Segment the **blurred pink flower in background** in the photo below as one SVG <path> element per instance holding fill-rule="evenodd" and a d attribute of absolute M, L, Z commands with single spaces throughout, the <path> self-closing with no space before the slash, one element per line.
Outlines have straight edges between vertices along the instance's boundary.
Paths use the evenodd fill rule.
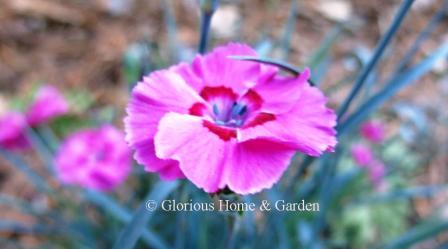
<path fill-rule="evenodd" d="M 356 164 L 362 167 L 367 166 L 374 158 L 372 150 L 367 146 L 363 144 L 354 144 L 351 149 L 351 153 L 352 157 Z"/>
<path fill-rule="evenodd" d="M 378 121 L 368 121 L 361 125 L 360 130 L 361 136 L 362 136 L 370 141 L 374 143 L 380 143 L 384 141 L 385 135 L 385 129 L 384 124 Z"/>
<path fill-rule="evenodd" d="M 64 97 L 57 89 L 52 86 L 44 85 L 37 91 L 34 99 L 26 114 L 27 121 L 30 126 L 34 126 L 47 121 L 51 119 L 64 114 L 68 111 L 69 107 Z"/>
<path fill-rule="evenodd" d="M 357 165 L 361 167 L 366 169 L 368 174 L 369 179 L 374 186 L 378 189 L 382 185 L 386 169 L 383 162 L 375 158 L 374 154 L 372 150 L 369 146 L 362 144 L 354 144 L 351 149 L 351 154 L 354 161 Z"/>
<path fill-rule="evenodd" d="M 21 113 L 15 112 L 8 112 L 0 117 L 0 146 L 6 149 L 20 149 L 28 147 L 29 145 L 28 141 L 25 136 L 24 132 L 27 126 L 25 118 Z"/>
<path fill-rule="evenodd" d="M 79 131 L 72 134 L 67 138 L 60 148 L 56 156 L 55 165 L 58 177 L 63 183 L 79 185 L 88 188 L 105 191 L 110 190 L 125 181 L 131 169 L 130 151 L 124 139 L 124 133 L 109 125 L 104 126 L 96 129 L 88 129 Z"/>
<path fill-rule="evenodd" d="M 137 84 L 133 91 L 127 110 L 128 115 L 125 120 L 126 140 L 135 151 L 134 158 L 150 172 L 158 172 L 163 179 L 175 179 L 185 176 L 197 186 L 208 192 L 215 192 L 226 187 L 239 194 L 255 193 L 265 188 L 269 188 L 280 179 L 295 152 L 299 151 L 311 156 L 318 156 L 327 151 L 333 151 L 336 144 L 336 116 L 332 110 L 326 107 L 326 98 L 322 92 L 308 83 L 310 72 L 307 68 L 297 77 L 280 76 L 276 67 L 228 58 L 233 55 L 256 56 L 256 52 L 248 46 L 241 44 L 230 44 L 217 48 L 206 56 L 198 55 L 191 64 L 182 63 L 165 70 L 154 72 Z"/>
<path fill-rule="evenodd" d="M 386 170 L 385 166 L 383 162 L 378 160 L 374 160 L 369 166 L 368 168 L 369 178 L 373 185 L 377 188 L 380 186 L 384 178 L 386 171 Z"/>

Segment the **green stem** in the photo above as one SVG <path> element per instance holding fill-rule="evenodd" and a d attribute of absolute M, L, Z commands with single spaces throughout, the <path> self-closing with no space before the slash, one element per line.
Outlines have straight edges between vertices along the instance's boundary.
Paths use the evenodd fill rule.
<path fill-rule="evenodd" d="M 218 5 L 218 0 L 204 0 L 202 1 L 201 2 L 201 12 L 202 10 L 201 17 L 200 39 L 199 41 L 198 50 L 198 52 L 203 55 L 206 51 L 209 33 L 212 17 Z"/>

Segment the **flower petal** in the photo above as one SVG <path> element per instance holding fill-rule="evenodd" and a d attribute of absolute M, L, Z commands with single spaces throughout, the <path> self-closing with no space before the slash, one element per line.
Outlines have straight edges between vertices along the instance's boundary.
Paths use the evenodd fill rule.
<path fill-rule="evenodd" d="M 360 132 L 361 136 L 362 136 L 373 143 L 381 143 L 384 141 L 385 135 L 385 128 L 384 124 L 378 121 L 368 121 L 364 123 L 363 123 L 360 128 Z"/>
<path fill-rule="evenodd" d="M 256 93 L 260 95 L 263 100 L 262 112 L 278 114 L 287 112 L 291 110 L 291 109 L 301 96 L 302 89 L 308 84 L 307 82 L 310 77 L 310 71 L 307 67 L 299 76 L 294 78 L 290 77 L 278 76 L 263 80 L 258 83 L 253 89 Z"/>
<path fill-rule="evenodd" d="M 181 169 L 185 176 L 196 185 L 208 192 L 215 192 L 219 189 L 224 187 L 224 161 L 228 150 L 231 143 L 227 143 L 217 135 L 209 131 L 209 129 L 203 126 L 203 121 L 199 117 L 174 113 L 168 113 L 160 120 L 158 131 L 155 137 L 156 156 L 163 159 L 174 159 L 178 161 Z"/>
<path fill-rule="evenodd" d="M 135 145 L 135 152 L 134 157 L 136 161 L 140 164 L 144 166 L 145 171 L 152 172 L 159 172 L 162 179 L 171 180 L 185 177 L 182 173 L 179 168 L 178 162 L 174 160 L 163 160 L 158 158 L 155 154 L 154 141 L 149 139 L 148 141 L 144 141 L 139 143 Z M 161 172 L 167 173 L 163 175 Z"/>
<path fill-rule="evenodd" d="M 204 86 L 203 80 L 193 69 L 190 63 L 182 62 L 178 64 L 170 67 L 169 70 L 175 72 L 181 76 L 189 86 L 195 90 L 196 92 L 200 92 L 201 90 Z"/>
<path fill-rule="evenodd" d="M 369 178 L 372 183 L 375 187 L 379 187 L 384 178 L 385 174 L 386 174 L 386 170 L 385 166 L 383 162 L 378 160 L 374 160 L 369 166 L 368 168 L 369 174 Z"/>
<path fill-rule="evenodd" d="M 367 146 L 363 144 L 356 144 L 351 147 L 351 153 L 352 157 L 356 164 L 362 167 L 364 167 L 371 163 L 374 159 L 373 153 L 371 149 Z"/>
<path fill-rule="evenodd" d="M 198 117 L 173 113 L 168 113 L 161 120 L 155 139 L 156 155 L 161 158 L 178 160 L 181 169 L 189 180 L 199 187 L 203 188 L 207 192 L 214 192 L 227 186 L 233 191 L 240 194 L 254 193 L 270 186 L 277 182 L 287 167 L 295 151 L 293 148 L 281 143 L 277 143 L 269 140 L 253 140 L 242 143 L 236 143 L 236 140 L 225 140 L 205 127 L 203 121 Z"/>
<path fill-rule="evenodd" d="M 245 194 L 254 193 L 266 188 L 269 188 L 278 181 L 288 166 L 292 157 L 296 153 L 294 149 L 283 144 L 267 140 L 256 139 L 245 142 L 236 144 L 233 148 L 230 159 L 227 161 L 226 168 L 227 173 L 226 178 L 227 178 L 226 183 L 231 190 L 239 194 Z"/>
<path fill-rule="evenodd" d="M 182 113 L 188 113 L 188 109 L 195 103 L 201 101 L 200 96 L 190 88 L 180 76 L 175 73 L 168 70 L 164 70 L 153 73 L 137 84 L 132 93 L 131 99 L 127 109 L 128 116 L 125 120 L 126 131 L 127 135 L 126 140 L 132 145 L 139 142 L 153 137 L 157 129 L 158 120 L 168 111 L 174 111 Z"/>
<path fill-rule="evenodd" d="M 54 160 L 58 178 L 63 182 L 67 184 L 76 184 L 85 187 L 100 190 L 111 190 L 126 180 L 127 177 L 131 170 L 130 151 L 124 140 L 124 134 L 108 124 L 97 129 L 87 129 L 78 131 L 70 135 L 62 144 Z"/>
<path fill-rule="evenodd" d="M 170 165 L 166 167 L 165 167 L 158 172 L 161 179 L 166 180 L 173 180 L 181 178 L 185 178 L 185 176 L 179 167 L 179 165 L 177 161 L 173 160 L 168 160 L 171 161 L 176 165 Z"/>
<path fill-rule="evenodd" d="M 23 149 L 29 146 L 29 142 L 25 135 L 26 124 L 26 120 L 24 116 L 20 113 L 16 112 L 8 112 L 0 117 L 0 147 L 3 147 L 7 149 Z"/>
<path fill-rule="evenodd" d="M 177 74 L 169 70 L 162 70 L 154 73 L 147 77 L 134 88 L 130 102 L 127 109 L 128 116 L 125 119 L 126 140 L 135 151 L 134 157 L 137 162 L 144 165 L 146 171 L 155 172 L 161 171 L 161 178 L 166 179 L 173 179 L 183 177 L 182 173 L 179 169 L 177 162 L 172 160 L 163 160 L 156 158 L 153 139 L 156 132 L 159 121 L 168 111 L 175 111 L 181 113 L 188 113 L 191 106 L 202 101 L 201 97 Z"/>
<path fill-rule="evenodd" d="M 63 95 L 55 88 L 49 85 L 45 85 L 40 88 L 37 92 L 34 100 L 32 104 L 27 111 L 26 116 L 28 122 L 30 126 L 34 126 L 47 121 L 51 119 L 64 114 L 68 111 L 69 107 Z"/>
<path fill-rule="evenodd" d="M 303 88 L 299 99 L 289 112 L 278 115 L 271 121 L 265 122 L 260 125 L 239 129 L 237 136 L 239 141 L 245 141 L 258 138 L 277 139 L 283 142 L 294 145 L 299 151 L 312 156 L 319 156 L 325 151 L 332 151 L 337 142 L 336 137 L 336 132 L 334 128 L 336 124 L 336 116 L 333 111 L 325 106 L 326 102 L 326 98 L 320 90 L 307 84 Z"/>
<path fill-rule="evenodd" d="M 260 77 L 267 74 L 271 75 L 277 71 L 274 67 L 262 65 L 260 63 L 238 60 L 230 58 L 230 56 L 256 56 L 256 52 L 247 45 L 235 43 L 231 43 L 217 48 L 205 56 L 199 55 L 192 61 L 191 71 L 186 70 L 186 68 L 181 68 L 182 76 L 194 86 L 212 86 L 210 87 L 224 86 L 232 88 L 235 92 L 240 93 L 249 88 L 255 85 Z M 198 83 L 200 78 L 202 83 Z"/>

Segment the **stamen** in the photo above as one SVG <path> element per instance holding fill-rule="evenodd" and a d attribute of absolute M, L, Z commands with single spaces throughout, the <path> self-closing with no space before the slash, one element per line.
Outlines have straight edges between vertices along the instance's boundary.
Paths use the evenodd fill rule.
<path fill-rule="evenodd" d="M 242 125 L 243 121 L 242 119 L 238 119 L 240 120 L 235 120 L 235 125 L 238 127 Z"/>
<path fill-rule="evenodd" d="M 217 116 L 219 116 L 219 110 L 217 105 L 215 104 L 213 104 L 213 113 Z"/>
<path fill-rule="evenodd" d="M 216 119 L 215 122 L 216 124 L 222 126 L 226 126 L 226 122 L 222 121 L 218 119 Z"/>
<path fill-rule="evenodd" d="M 244 107 L 240 110 L 239 114 L 240 116 L 244 115 L 247 111 L 247 107 L 245 104 Z"/>
<path fill-rule="evenodd" d="M 257 112 L 261 106 L 263 101 L 261 97 L 253 90 L 249 89 L 243 96 L 239 96 L 238 94 L 234 93 L 232 89 L 227 87 L 204 87 L 201 91 L 200 95 L 210 104 L 208 111 L 204 104 L 195 104 L 190 110 L 190 114 L 198 116 L 206 116 L 212 120 L 214 124 L 221 127 L 236 128 L 245 126 L 248 118 L 253 116 L 251 113 L 249 116 L 249 112 Z"/>
<path fill-rule="evenodd" d="M 247 106 L 245 105 L 235 103 L 233 107 L 232 108 L 232 113 L 231 111 L 232 117 L 234 117 L 241 116 L 245 114 L 247 111 Z"/>

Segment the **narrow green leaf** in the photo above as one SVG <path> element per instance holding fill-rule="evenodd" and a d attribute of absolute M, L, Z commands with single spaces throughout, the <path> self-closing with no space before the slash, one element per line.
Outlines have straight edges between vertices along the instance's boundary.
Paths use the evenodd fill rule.
<path fill-rule="evenodd" d="M 9 151 L 6 151 L 2 149 L 0 149 L 0 156 L 4 158 L 7 161 L 13 166 L 15 167 L 27 176 L 28 179 L 33 186 L 34 187 L 41 192 L 45 193 L 49 193 L 53 191 L 43 178 L 28 165 L 24 160 L 14 153 Z"/>
<path fill-rule="evenodd" d="M 29 140 L 49 172 L 53 175 L 55 174 L 55 169 L 53 161 L 53 154 L 49 146 L 45 143 L 41 137 L 33 128 L 29 127 L 28 127 L 25 132 L 26 136 Z"/>
<path fill-rule="evenodd" d="M 353 203 L 355 204 L 365 204 L 380 203 L 396 201 L 402 200 L 406 200 L 418 197 L 430 197 L 448 189 L 448 185 L 432 185 L 430 186 L 425 186 L 411 187 L 406 189 L 398 190 L 393 191 L 382 194 L 376 195 L 374 196 L 364 197 Z"/>
<path fill-rule="evenodd" d="M 229 56 L 229 58 L 239 60 L 253 61 L 254 62 L 262 63 L 278 67 L 283 70 L 292 74 L 296 76 L 300 74 L 300 70 L 294 66 L 288 63 L 268 58 L 255 57 L 251 56 Z"/>
<path fill-rule="evenodd" d="M 315 68 L 311 68 L 310 66 L 312 72 L 311 79 L 312 83 L 313 81 L 316 86 L 319 86 L 321 81 L 323 80 L 327 73 L 330 68 L 331 62 L 329 58 L 327 57 L 325 57 Z"/>
<path fill-rule="evenodd" d="M 15 210 L 21 210 L 19 211 L 26 214 L 35 215 L 40 215 L 42 214 L 33 209 L 29 203 L 23 200 L 13 196 L 10 196 L 6 194 L 0 194 L 0 206 L 4 206 L 9 207 Z"/>
<path fill-rule="evenodd" d="M 239 60 L 251 61 L 270 65 L 275 66 L 281 69 L 294 75 L 295 76 L 300 75 L 301 71 L 299 69 L 292 65 L 288 63 L 268 58 L 255 57 L 251 56 L 229 56 L 229 58 Z M 310 79 L 309 81 L 311 85 L 315 85 Z"/>
<path fill-rule="evenodd" d="M 438 25 L 446 16 L 446 15 L 448 8 L 448 1 L 444 1 L 444 3 L 442 7 L 438 9 L 437 13 L 433 16 L 427 25 L 423 30 L 418 36 L 414 42 L 411 47 L 406 53 L 405 55 L 398 64 L 395 69 L 394 72 L 398 73 L 399 72 L 403 71 L 403 70 L 414 57 L 418 50 L 426 39 L 429 38 L 431 33 L 435 30 Z"/>
<path fill-rule="evenodd" d="M 56 134 L 54 132 L 48 125 L 44 124 L 45 125 L 42 125 L 37 128 L 37 132 L 41 137 L 43 141 L 47 144 L 49 148 L 52 153 L 55 153 L 59 147 L 60 141 Z"/>
<path fill-rule="evenodd" d="M 273 48 L 273 46 L 272 41 L 266 38 L 264 38 L 255 45 L 255 49 L 258 55 L 258 56 L 263 57 L 267 56 L 271 51 Z"/>
<path fill-rule="evenodd" d="M 102 208 L 113 216 L 118 220 L 124 223 L 129 223 L 132 219 L 132 215 L 129 210 L 122 206 L 114 200 L 108 196 L 100 192 L 95 191 L 91 190 L 87 190 L 85 193 L 85 197 L 90 201 Z M 159 238 L 155 233 L 146 227 L 142 233 L 142 239 L 150 246 L 156 248 L 167 248 L 166 243 Z"/>
<path fill-rule="evenodd" d="M 149 200 L 153 200 L 157 203 L 159 203 L 171 193 L 178 185 L 178 181 L 169 181 L 171 182 L 160 181 L 155 185 L 153 189 L 150 193 L 145 199 L 140 207 L 136 211 L 133 216 L 130 222 L 124 228 L 120 234 L 113 248 L 116 249 L 129 249 L 134 248 L 139 238 L 142 234 L 149 220 L 155 211 L 148 211 L 146 202 Z"/>
<path fill-rule="evenodd" d="M 292 35 L 294 32 L 298 10 L 297 2 L 293 1 L 291 4 L 290 8 L 290 12 L 284 28 L 283 35 L 281 42 L 281 46 L 283 50 L 283 60 L 287 60 L 290 53 L 290 47 L 291 43 Z"/>
<path fill-rule="evenodd" d="M 349 108 L 351 103 L 358 94 L 362 88 L 371 71 L 375 68 L 384 52 L 387 46 L 395 35 L 399 27 L 414 1 L 415 0 L 406 0 L 402 2 L 402 3 L 389 28 L 386 33 L 381 39 L 371 59 L 367 65 L 363 68 L 358 77 L 349 95 L 341 106 L 338 111 L 338 119 L 341 119 Z"/>
<path fill-rule="evenodd" d="M 365 102 L 344 121 L 338 124 L 337 129 L 339 138 L 352 128 L 362 122 L 368 115 L 381 106 L 381 104 L 388 100 L 404 87 L 414 82 L 429 71 L 439 59 L 442 59 L 448 56 L 448 44 L 443 44 L 430 55 L 418 64 L 405 72 L 395 76 L 390 80 L 388 82 L 384 88 Z M 303 166 L 303 170 L 307 168 L 315 159 L 314 157 L 310 157 Z M 299 174 L 294 178 L 298 179 Z"/>
<path fill-rule="evenodd" d="M 22 234 L 37 234 L 48 235 L 65 234 L 68 232 L 67 231 L 56 226 L 49 226 L 41 224 L 37 225 L 30 225 L 23 223 L 11 220 L 7 220 L 3 219 L 4 220 L 0 220 L 0 232 L 8 232 Z"/>
<path fill-rule="evenodd" d="M 341 34 L 345 27 L 345 26 L 342 22 L 335 27 L 326 35 L 321 43 L 317 49 L 313 54 L 306 64 L 307 65 L 314 71 L 321 63 L 323 61 L 327 58 L 331 47 L 336 41 Z"/>
<path fill-rule="evenodd" d="M 378 108 L 383 103 L 393 96 L 404 87 L 414 82 L 431 70 L 437 61 L 448 56 L 448 43 L 444 43 L 430 55 L 418 64 L 406 71 L 392 78 L 381 91 L 374 95 L 357 109 L 354 113 L 347 118 L 347 120 L 340 124 L 337 129 L 338 131 L 338 135 L 342 135 L 348 130 L 361 122 L 372 112 Z"/>
<path fill-rule="evenodd" d="M 7 248 L 22 249 L 27 249 L 21 245 L 20 242 L 20 241 L 0 237 L 0 245 L 1 245 Z"/>
<path fill-rule="evenodd" d="M 413 245 L 417 243 L 436 236 L 440 233 L 444 231 L 448 230 L 448 222 L 444 219 L 440 219 L 434 218 L 422 224 L 418 225 L 396 239 L 392 241 L 381 247 L 383 249 L 397 249 L 408 248 Z"/>
<path fill-rule="evenodd" d="M 181 56 L 179 52 L 180 44 L 179 45 L 179 40 L 177 37 L 177 29 L 175 17 L 173 16 L 173 12 L 171 2 L 170 0 L 162 0 L 160 1 L 164 15 L 164 19 L 165 25 L 167 29 L 168 39 L 168 45 L 171 59 L 170 57 L 171 62 L 177 62 Z"/>
<path fill-rule="evenodd" d="M 218 0 L 201 0 L 200 4 L 201 8 L 201 17 L 200 34 L 198 48 L 198 52 L 203 55 L 206 51 L 211 22 L 212 17 L 217 8 L 218 8 L 219 2 Z"/>

